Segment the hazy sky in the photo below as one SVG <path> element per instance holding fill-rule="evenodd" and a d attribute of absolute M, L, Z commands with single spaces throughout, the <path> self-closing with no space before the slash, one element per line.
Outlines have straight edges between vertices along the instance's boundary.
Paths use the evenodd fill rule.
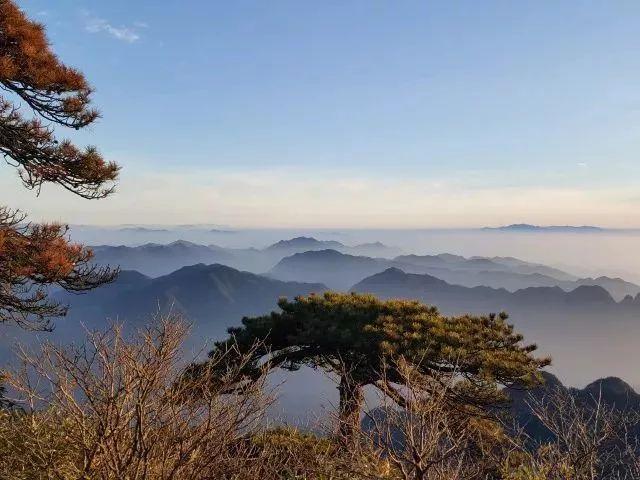
<path fill-rule="evenodd" d="M 113 198 L 95 203 L 77 199 L 57 188 L 45 188 L 39 198 L 19 188 L 12 168 L 0 166 L 1 202 L 30 211 L 34 217 L 78 223 L 214 223 L 238 226 L 472 226 L 520 222 L 640 226 L 640 2 L 389 1 L 335 1 L 83 0 L 19 0 L 19 4 L 33 17 L 45 23 L 54 48 L 67 63 L 81 68 L 96 88 L 95 102 L 104 116 L 90 131 L 72 138 L 97 145 L 104 154 L 124 166 L 119 191 Z"/>

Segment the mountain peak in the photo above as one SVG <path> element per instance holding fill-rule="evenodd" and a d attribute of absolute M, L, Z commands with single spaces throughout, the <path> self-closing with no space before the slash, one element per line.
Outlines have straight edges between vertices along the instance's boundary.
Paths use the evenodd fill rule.
<path fill-rule="evenodd" d="M 168 246 L 175 247 L 202 247 L 202 245 L 197 244 L 193 242 L 185 240 L 177 240 L 168 244 Z"/>
<path fill-rule="evenodd" d="M 337 241 L 325 240 L 319 240 L 313 237 L 300 236 L 285 240 L 281 240 L 267 247 L 266 250 L 273 250 L 297 248 L 316 248 L 320 247 L 329 248 L 327 247 L 336 248 L 343 247 L 344 245 Z"/>
<path fill-rule="evenodd" d="M 396 267 L 391 267 L 379 273 L 370 276 L 364 279 L 355 286 L 353 288 L 365 286 L 369 284 L 382 285 L 407 282 L 416 283 L 424 286 L 429 285 L 450 285 L 446 282 L 433 276 L 426 274 L 415 274 L 407 273 L 401 269 Z"/>
<path fill-rule="evenodd" d="M 332 249 L 324 249 L 312 250 L 301 252 L 296 253 L 289 257 L 285 257 L 281 262 L 289 261 L 289 259 L 310 259 L 314 260 L 325 259 L 346 258 L 350 257 L 355 258 L 361 258 Z"/>
<path fill-rule="evenodd" d="M 596 380 L 585 387 L 582 391 L 590 396 L 595 400 L 602 398 L 607 402 L 620 408 L 628 407 L 640 403 L 640 395 L 625 381 L 617 377 L 610 376 Z"/>
<path fill-rule="evenodd" d="M 567 293 L 568 299 L 582 303 L 615 303 L 615 301 L 609 292 L 601 286 L 595 285 L 582 285 Z"/>
<path fill-rule="evenodd" d="M 389 248 L 385 244 L 379 241 L 374 241 L 376 242 L 372 242 L 364 243 L 356 245 L 356 248 L 365 247 L 385 248 Z"/>
<path fill-rule="evenodd" d="M 407 275 L 404 271 L 399 268 L 395 267 L 391 267 L 375 275 L 372 276 L 375 277 L 381 278 L 385 277 L 392 277 L 403 276 Z"/>

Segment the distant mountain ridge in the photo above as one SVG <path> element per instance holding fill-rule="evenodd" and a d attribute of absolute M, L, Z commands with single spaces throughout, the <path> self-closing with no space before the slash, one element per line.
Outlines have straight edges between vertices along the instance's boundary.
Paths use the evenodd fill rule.
<path fill-rule="evenodd" d="M 576 280 L 577 277 L 558 269 L 544 265 L 533 263 L 510 257 L 485 257 L 475 256 L 467 258 L 459 255 L 443 254 L 438 255 L 406 255 L 395 257 L 393 260 L 399 264 L 418 265 L 426 267 L 446 267 L 454 270 L 458 269 L 480 271 L 484 272 L 489 271 L 508 271 L 511 273 L 528 275 L 533 274 L 545 275 L 554 279 L 564 281 L 569 281 Z"/>
<path fill-rule="evenodd" d="M 581 226 L 559 225 L 543 226 L 528 224 L 512 224 L 510 225 L 495 227 L 483 227 L 482 230 L 488 231 L 537 232 L 562 232 L 585 233 L 593 233 L 606 231 L 605 229 L 600 227 L 585 225 Z"/>
<path fill-rule="evenodd" d="M 147 275 L 155 277 L 168 274 L 182 267 L 199 263 L 209 264 L 220 263 L 239 269 L 259 273 L 269 270 L 282 259 L 293 254 L 307 251 L 331 249 L 354 255 L 372 255 L 390 258 L 401 253 L 399 249 L 378 242 L 349 246 L 333 240 L 318 240 L 312 237 L 298 237 L 287 240 L 281 240 L 263 249 L 249 248 L 227 248 L 214 245 L 202 245 L 182 240 L 175 241 L 168 244 L 147 243 L 136 247 L 122 246 L 98 245 L 92 247 L 95 255 L 95 263 L 118 265 L 123 269 L 135 270 Z"/>
<path fill-rule="evenodd" d="M 450 284 L 436 277 L 426 274 L 412 274 L 393 267 L 373 275 L 355 284 L 350 290 L 365 293 L 372 293 L 384 298 L 398 298 L 417 299 L 437 306 L 448 313 L 455 313 L 491 311 L 495 312 L 516 310 L 522 308 L 537 308 L 542 309 L 576 307 L 587 308 L 594 305 L 615 306 L 619 305 L 605 289 L 599 286 L 589 286 L 583 285 L 567 292 L 558 287 L 530 287 L 510 292 L 505 289 L 498 289 L 484 286 L 468 287 Z"/>
<path fill-rule="evenodd" d="M 178 240 L 168 244 L 147 243 L 138 247 L 100 245 L 92 247 L 95 257 L 95 263 L 117 265 L 126 270 L 134 270 L 152 276 L 158 276 L 170 273 L 184 266 L 202 263 L 210 264 L 217 263 L 231 264 L 235 259 L 234 252 L 215 246 L 205 246 L 182 240 Z"/>
<path fill-rule="evenodd" d="M 514 291 L 529 287 L 548 287 L 557 286 L 568 292 L 581 285 L 602 286 L 618 301 L 630 296 L 633 301 L 640 291 L 640 286 L 622 279 L 602 276 L 595 278 L 580 278 L 557 268 L 525 261 L 511 257 L 466 257 L 450 254 L 426 255 L 405 255 L 393 256 L 396 249 L 377 242 L 348 246 L 334 240 L 319 240 L 312 237 L 296 237 L 291 239 L 279 241 L 263 249 L 248 248 L 234 249 L 211 245 L 202 245 L 182 240 L 166 244 L 149 243 L 136 247 L 100 245 L 94 247 L 95 263 L 118 265 L 123 269 L 134 270 L 153 277 L 165 275 L 185 266 L 201 263 L 208 264 L 218 263 L 254 273 L 268 272 L 274 278 L 304 282 L 313 281 L 325 283 L 329 288 L 346 289 L 366 277 L 392 267 L 399 268 L 408 273 L 429 274 L 453 284 L 470 287 L 477 286 L 486 286 Z M 314 252 L 330 251 L 339 253 L 314 254 Z"/>
<path fill-rule="evenodd" d="M 555 275 L 548 278 L 548 283 L 553 285 L 576 278 L 569 274 L 553 268 L 521 261 L 517 266 L 508 266 L 487 258 L 476 257 L 470 258 L 449 254 L 419 256 L 415 255 L 404 255 L 389 259 L 350 255 L 330 249 L 324 250 L 301 252 L 283 259 L 268 272 L 273 277 L 285 280 L 308 281 L 318 281 L 327 284 L 330 288 L 345 289 L 365 277 L 392 267 L 398 268 L 411 273 L 427 273 L 450 282 L 470 286 L 484 285 L 483 277 L 500 275 L 519 276 L 525 285 L 530 287 L 529 277 L 522 277 L 529 274 L 548 275 Z M 494 279 L 495 286 L 503 286 L 498 279 Z M 509 283 L 509 279 L 503 279 L 504 284 Z"/>
<path fill-rule="evenodd" d="M 605 277 L 581 279 L 555 268 L 511 258 L 499 257 L 465 257 L 451 254 L 429 255 L 404 255 L 389 259 L 349 255 L 335 250 L 329 249 L 297 253 L 283 259 L 268 272 L 271 277 L 285 280 L 321 282 L 334 289 L 347 289 L 366 277 L 390 268 L 397 268 L 407 273 L 428 274 L 452 284 L 469 287 L 486 286 L 514 291 L 530 287 L 559 287 L 566 291 L 571 291 L 580 286 L 599 286 L 605 288 L 618 302 L 630 294 L 633 298 L 640 293 L 640 286 L 620 279 Z"/>
<path fill-rule="evenodd" d="M 284 258 L 273 268 L 269 272 L 269 276 L 282 280 L 297 281 L 301 278 L 309 278 L 325 284 L 331 288 L 341 290 L 345 290 L 362 278 L 380 271 L 385 268 L 386 262 L 381 259 L 345 254 L 331 249 L 298 253 Z"/>
<path fill-rule="evenodd" d="M 265 250 L 296 249 L 333 249 L 346 247 L 345 245 L 337 241 L 329 240 L 318 240 L 312 237 L 303 237 L 297 237 L 287 240 L 281 240 L 265 248 Z"/>
<path fill-rule="evenodd" d="M 285 282 L 242 271 L 220 264 L 197 264 L 181 268 L 167 275 L 155 278 L 148 278 L 136 272 L 122 272 L 120 277 L 114 283 L 96 291 L 110 297 L 106 302 L 92 296 L 71 297 L 65 294 L 64 299 L 71 301 L 73 308 L 72 315 L 76 317 L 82 314 L 81 309 L 88 304 L 92 308 L 100 307 L 106 317 L 117 317 L 133 321 L 144 319 L 151 312 L 167 309 L 183 313 L 188 318 L 199 323 L 216 323 L 218 333 L 224 333 L 230 322 L 237 323 L 244 315 L 254 315 L 275 309 L 278 298 L 326 291 L 326 286 L 317 283 Z"/>

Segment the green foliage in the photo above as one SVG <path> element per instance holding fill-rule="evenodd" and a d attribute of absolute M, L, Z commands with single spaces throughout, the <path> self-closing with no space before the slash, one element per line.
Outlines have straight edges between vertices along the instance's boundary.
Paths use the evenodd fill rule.
<path fill-rule="evenodd" d="M 401 365 L 409 365 L 423 375 L 430 377 L 458 371 L 461 381 L 454 393 L 463 403 L 479 406 L 492 405 L 502 399 L 497 385 L 507 385 L 517 382 L 521 385 L 530 385 L 539 382 L 539 369 L 549 364 L 549 360 L 533 357 L 536 346 L 523 344 L 523 338 L 507 321 L 507 314 L 496 315 L 445 317 L 436 308 L 416 301 L 398 300 L 383 301 L 372 295 L 329 293 L 299 297 L 292 301 L 281 299 L 278 304 L 281 310 L 269 315 L 242 319 L 242 327 L 229 329 L 230 339 L 217 343 L 212 355 L 226 352 L 228 360 L 253 349 L 253 359 L 244 370 L 245 378 L 252 378 L 265 368 L 279 367 L 295 371 L 303 365 L 323 369 L 342 377 L 341 396 L 348 397 L 359 395 L 358 388 L 372 384 L 402 405 L 403 397 L 393 384 L 402 382 Z M 348 398 L 342 398 L 341 405 L 350 407 L 352 416 L 359 400 L 350 402 Z M 256 342 L 260 342 L 260 348 L 255 348 Z M 231 345 L 238 350 L 234 354 Z"/>

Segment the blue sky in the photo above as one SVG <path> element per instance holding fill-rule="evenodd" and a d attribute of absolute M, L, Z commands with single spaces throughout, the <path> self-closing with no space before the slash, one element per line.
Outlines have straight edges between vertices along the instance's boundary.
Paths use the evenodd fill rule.
<path fill-rule="evenodd" d="M 81 223 L 213 223 L 240 226 L 343 226 L 410 227 L 473 226 L 518 222 L 639 226 L 640 66 L 640 2 L 382 1 L 141 1 L 19 0 L 19 4 L 33 17 L 46 24 L 54 49 L 67 63 L 81 68 L 96 88 L 95 101 L 104 116 L 90 131 L 72 137 L 80 142 L 97 144 L 103 153 L 124 166 L 119 191 L 113 198 L 99 202 L 81 201 L 56 188 L 46 188 L 39 198 L 20 190 L 9 168 L 0 168 L 0 187 L 36 218 Z"/>

